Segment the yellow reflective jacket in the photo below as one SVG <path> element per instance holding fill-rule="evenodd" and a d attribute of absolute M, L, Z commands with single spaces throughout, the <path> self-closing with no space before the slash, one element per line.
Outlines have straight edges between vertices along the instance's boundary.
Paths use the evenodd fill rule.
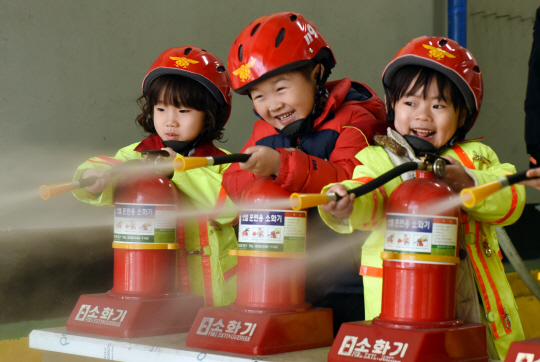
<path fill-rule="evenodd" d="M 181 192 L 182 212 L 189 284 L 183 283 L 184 290 L 191 293 L 204 296 L 207 306 L 221 306 L 231 304 L 236 298 L 236 273 L 237 257 L 228 254 L 229 249 L 236 249 L 238 245 L 235 233 L 231 223 L 235 223 L 238 211 L 222 187 L 222 175 L 230 164 L 203 167 L 175 173 L 171 180 Z M 125 161 L 143 158 L 141 153 L 134 150 L 140 143 L 135 143 L 119 150 L 114 157 L 99 156 L 91 158 L 79 166 L 73 180 L 79 180 L 86 169 L 91 168 L 105 171 L 118 164 Z M 83 188 L 72 191 L 79 200 L 93 205 L 104 206 L 113 206 L 113 198 L 116 181 L 114 177 L 107 188 L 99 195 L 89 193 Z"/>
<path fill-rule="evenodd" d="M 458 317 L 470 322 L 484 322 L 492 338 L 488 343 L 494 344 L 500 360 L 504 360 L 511 342 L 524 339 L 524 336 L 514 297 L 505 274 L 498 243 L 494 227 L 512 224 L 521 216 L 525 203 L 525 188 L 520 185 L 512 185 L 492 195 L 465 212 L 463 210 L 461 229 L 461 247 L 469 252 L 467 258 L 461 261 L 458 276 L 458 290 L 457 301 Z M 382 300 L 382 261 L 380 254 L 384 249 L 386 201 L 396 187 L 403 182 L 401 177 L 397 177 L 375 191 L 359 197 L 355 201 L 352 215 L 347 219 L 338 219 L 319 209 L 322 219 L 334 230 L 341 233 L 349 233 L 356 229 L 373 231 L 362 248 L 360 275 L 363 275 L 366 320 L 370 320 L 380 315 Z M 510 164 L 501 164 L 495 152 L 489 147 L 479 142 L 470 141 L 460 143 L 444 151 L 440 156 L 451 156 L 462 163 L 475 178 L 478 185 L 515 173 L 515 167 Z M 368 182 L 395 167 L 384 148 L 377 146 L 370 146 L 359 152 L 356 157 L 362 164 L 354 169 L 353 179 L 341 183 L 348 189 L 352 189 Z M 461 293 L 459 285 L 466 283 L 467 279 L 473 280 L 472 274 L 475 282 L 471 282 L 473 293 Z M 476 299 L 479 294 L 482 303 L 470 303 L 470 296 Z M 325 193 L 332 185 L 328 185 L 321 192 Z M 475 315 L 480 318 L 469 318 Z"/>

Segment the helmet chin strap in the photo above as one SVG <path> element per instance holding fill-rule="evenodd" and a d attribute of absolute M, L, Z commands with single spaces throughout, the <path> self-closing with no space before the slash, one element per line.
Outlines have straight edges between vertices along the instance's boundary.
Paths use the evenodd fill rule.
<path fill-rule="evenodd" d="M 281 131 L 284 135 L 290 136 L 290 147 L 297 147 L 299 138 L 312 132 L 315 119 L 319 117 L 323 109 L 329 94 L 325 86 L 325 79 L 321 79 L 321 69 L 320 66 L 316 76 L 317 90 L 315 94 L 313 107 L 311 113 L 305 118 L 297 120 L 285 126 Z"/>
<path fill-rule="evenodd" d="M 174 151 L 179 154 L 183 155 L 191 150 L 198 142 L 199 138 L 198 136 L 195 140 L 189 141 L 162 141 L 165 147 L 169 147 Z"/>
<path fill-rule="evenodd" d="M 439 154 L 445 150 L 445 149 L 450 148 L 457 142 L 458 138 L 457 132 L 446 144 L 441 147 L 437 149 L 433 144 L 419 137 L 414 136 L 410 135 L 403 135 L 404 138 L 414 151 L 415 155 L 419 157 L 424 155 L 427 153 L 435 154 Z"/>

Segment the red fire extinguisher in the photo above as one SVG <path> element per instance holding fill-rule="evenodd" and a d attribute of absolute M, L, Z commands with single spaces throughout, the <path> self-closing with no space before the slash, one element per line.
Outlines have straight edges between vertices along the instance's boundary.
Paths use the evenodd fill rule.
<path fill-rule="evenodd" d="M 126 171 L 117 184 L 114 200 L 115 207 L 114 238 L 113 246 L 114 252 L 114 280 L 112 290 L 107 293 L 110 297 L 129 298 L 143 297 L 144 298 L 163 297 L 181 294 L 179 279 L 178 252 L 180 245 L 177 240 L 183 241 L 183 228 L 177 215 L 180 204 L 180 196 L 179 191 L 166 174 L 149 167 L 143 167 L 134 172 Z M 155 162 L 149 159 L 148 163 Z"/>
<path fill-rule="evenodd" d="M 309 310 L 312 306 L 305 302 L 305 270 L 306 266 L 305 239 L 293 249 L 288 244 L 292 241 L 284 240 L 281 244 L 275 243 L 263 243 L 270 238 L 268 234 L 277 230 L 282 233 L 283 225 L 289 220 L 294 220 L 305 229 L 306 225 L 306 215 L 304 211 L 299 212 L 273 211 L 268 207 L 276 200 L 282 199 L 286 200 L 290 197 L 290 193 L 274 183 L 269 178 L 261 177 L 254 180 L 243 193 L 242 200 L 251 204 L 254 210 L 245 210 L 240 217 L 240 229 L 252 228 L 255 234 L 238 238 L 241 249 L 230 251 L 238 256 L 238 268 L 237 299 L 229 308 L 246 312 L 253 311 L 272 313 L 297 312 Z M 276 220 L 275 226 L 270 226 L 266 219 Z M 261 229 L 261 235 L 257 234 L 256 228 Z M 276 248 L 264 249 L 262 247 L 272 247 Z M 258 220 L 253 221 L 254 216 Z"/>
<path fill-rule="evenodd" d="M 383 287 L 381 315 L 372 322 L 377 325 L 394 326 L 405 328 L 439 328 L 460 325 L 464 322 L 457 320 L 455 314 L 457 273 L 459 245 L 459 217 L 460 209 L 458 203 L 447 209 L 436 209 L 436 205 L 440 205 L 455 198 L 455 193 L 446 183 L 435 178 L 435 172 L 420 170 L 416 172 L 416 178 L 401 183 L 390 195 L 387 208 L 385 250 L 381 256 L 383 260 Z"/>
<path fill-rule="evenodd" d="M 115 191 L 115 212 L 113 248 L 114 252 L 114 273 L 112 290 L 105 293 L 81 296 L 67 323 L 67 330 L 125 338 L 150 336 L 184 332 L 188 331 L 199 309 L 204 306 L 204 297 L 182 293 L 180 277 L 187 282 L 187 266 L 181 263 L 186 259 L 180 258 L 179 251 L 184 249 L 184 238 L 181 220 L 178 216 L 181 199 L 180 192 L 168 177 L 172 172 L 172 164 L 162 167 L 158 164 L 160 151 L 149 151 L 143 154 L 146 159 L 128 161 L 114 171 L 119 177 Z"/>
<path fill-rule="evenodd" d="M 422 162 L 410 162 L 400 165 L 376 179 L 349 192 L 359 196 L 368 193 L 405 172 L 416 170 L 416 178 L 402 183 L 390 194 L 386 210 L 387 222 L 384 251 L 380 254 L 383 261 L 383 274 L 382 307 L 380 316 L 370 321 L 351 322 L 342 324 L 327 358 L 332 362 L 358 360 L 373 360 L 376 355 L 365 348 L 371 343 L 383 343 L 397 347 L 389 354 L 398 355 L 401 361 L 447 360 L 472 361 L 487 361 L 485 325 L 477 323 L 465 323 L 455 317 L 457 268 L 459 261 L 459 202 L 448 203 L 458 198 L 447 184 L 435 178 L 444 174 L 445 166 L 443 159 L 429 153 L 420 158 Z M 332 194 L 326 195 L 292 194 L 291 203 L 295 209 L 315 206 L 339 199 L 340 195 Z M 445 209 L 440 206 L 453 204 Z"/>
<path fill-rule="evenodd" d="M 203 308 L 199 313 L 186 339 L 186 346 L 194 348 L 200 348 L 254 355 L 266 355 L 329 346 L 333 341 L 332 318 L 332 310 L 327 308 L 314 308 L 305 301 L 306 253 L 305 249 L 306 243 L 307 212 L 290 210 L 288 199 L 291 194 L 274 183 L 270 177 L 259 177 L 252 181 L 245 190 L 242 199 L 243 208 L 240 215 L 239 232 L 239 248 L 228 252 L 238 257 L 237 300 L 226 307 Z M 238 326 L 238 334 L 216 333 L 221 324 Z"/>
<path fill-rule="evenodd" d="M 387 326 L 400 326 L 404 328 L 432 328 L 458 325 L 464 323 L 455 319 L 456 287 L 459 244 L 459 203 L 442 210 L 436 210 L 435 206 L 455 198 L 455 193 L 447 184 L 436 178 L 436 174 L 442 176 L 445 171 L 445 161 L 430 153 L 421 157 L 422 162 L 410 162 L 402 164 L 376 179 L 349 192 L 360 196 L 373 190 L 405 172 L 416 171 L 416 178 L 401 183 L 390 196 L 386 210 L 387 224 L 385 242 L 385 250 L 381 256 L 383 260 L 383 298 L 381 315 L 372 323 Z M 325 195 L 293 194 L 291 200 L 294 210 L 317 205 L 341 198 L 338 194 Z"/>

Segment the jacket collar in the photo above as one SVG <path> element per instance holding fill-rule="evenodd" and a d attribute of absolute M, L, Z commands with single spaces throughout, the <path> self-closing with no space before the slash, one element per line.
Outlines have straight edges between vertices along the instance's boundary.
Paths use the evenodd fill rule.
<path fill-rule="evenodd" d="M 165 147 L 159 135 L 155 134 L 151 134 L 151 135 L 142 140 L 135 148 L 134 150 L 138 152 L 148 151 L 153 150 L 160 150 Z M 218 148 L 212 143 L 206 142 L 198 145 L 191 156 L 198 157 L 214 156 L 225 155 L 225 153 Z"/>

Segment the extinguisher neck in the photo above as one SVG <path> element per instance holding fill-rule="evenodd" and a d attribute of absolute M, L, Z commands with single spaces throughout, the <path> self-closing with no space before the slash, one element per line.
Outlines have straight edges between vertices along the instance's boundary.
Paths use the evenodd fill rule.
<path fill-rule="evenodd" d="M 415 176 L 418 179 L 435 179 L 435 175 L 433 172 L 421 170 L 417 170 Z"/>

